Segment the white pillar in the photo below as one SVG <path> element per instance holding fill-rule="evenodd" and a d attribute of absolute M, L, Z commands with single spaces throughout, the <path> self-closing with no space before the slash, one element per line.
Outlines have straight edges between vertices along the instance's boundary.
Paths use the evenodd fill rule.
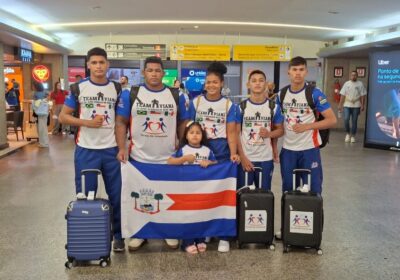
<path fill-rule="evenodd" d="M 4 59 L 3 61 L 4 54 L 4 50 L 3 45 L 4 44 L 0 43 L 0 150 L 9 147 L 9 145 L 7 139 L 7 133 L 6 116 L 5 95 L 4 74 Z"/>

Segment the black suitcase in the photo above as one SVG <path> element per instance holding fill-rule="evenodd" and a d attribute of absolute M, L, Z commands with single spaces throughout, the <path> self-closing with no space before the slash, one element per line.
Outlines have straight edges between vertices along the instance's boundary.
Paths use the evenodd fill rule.
<path fill-rule="evenodd" d="M 67 221 L 67 242 L 66 247 L 68 260 L 65 264 L 66 268 L 71 268 L 76 261 L 85 261 L 100 260 L 100 266 L 104 267 L 108 265 L 110 261 L 111 243 L 113 237 L 112 232 L 112 208 L 109 201 L 104 199 L 98 199 L 90 200 L 86 199 L 78 199 L 69 203 L 65 217 Z M 85 174 L 89 172 L 95 172 L 99 175 L 101 174 L 100 170 L 93 169 L 82 170 L 82 192 L 85 193 Z"/>
<path fill-rule="evenodd" d="M 256 167 L 255 170 L 259 172 L 259 184 L 260 188 L 255 188 L 255 186 L 246 186 L 238 190 L 237 200 L 238 202 L 238 245 L 240 249 L 244 243 L 262 243 L 269 247 L 272 250 L 276 249 L 273 243 L 274 233 L 274 196 L 271 191 L 267 191 L 261 188 L 262 175 L 261 174 L 261 168 Z M 248 184 L 248 174 L 246 171 L 245 176 L 245 184 Z"/>
<path fill-rule="evenodd" d="M 309 192 L 301 192 L 295 188 L 297 174 L 306 172 L 308 175 L 308 184 L 311 184 L 311 171 L 307 169 L 295 169 L 293 172 L 293 191 L 285 192 L 282 197 L 282 238 L 284 253 L 289 252 L 289 248 L 292 246 L 307 248 L 315 248 L 320 256 L 322 254 L 321 243 L 322 239 L 323 223 L 323 200 L 320 194 Z"/>

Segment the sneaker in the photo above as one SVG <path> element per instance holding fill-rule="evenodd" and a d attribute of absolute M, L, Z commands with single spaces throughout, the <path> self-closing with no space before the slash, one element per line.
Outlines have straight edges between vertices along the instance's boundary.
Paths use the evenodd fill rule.
<path fill-rule="evenodd" d="M 350 142 L 350 135 L 348 134 L 346 134 L 345 138 L 345 142 L 348 143 Z"/>
<path fill-rule="evenodd" d="M 116 252 L 121 252 L 125 251 L 125 244 L 124 239 L 114 239 L 113 246 L 113 251 Z"/>
<path fill-rule="evenodd" d="M 356 141 L 355 137 L 353 135 L 350 140 L 351 143 L 355 143 Z"/>
<path fill-rule="evenodd" d="M 219 243 L 218 248 L 218 252 L 229 252 L 230 250 L 230 245 L 229 241 L 224 240 L 220 240 Z"/>
<path fill-rule="evenodd" d="M 173 249 L 177 249 L 179 246 L 179 240 L 177 239 L 165 239 L 165 241 L 169 248 Z"/>
<path fill-rule="evenodd" d="M 135 238 L 131 238 L 128 244 L 128 247 L 129 251 L 135 251 L 139 249 L 145 242 L 147 240 L 143 239 Z"/>
<path fill-rule="evenodd" d="M 275 239 L 277 240 L 281 240 L 282 238 L 282 236 L 281 231 L 277 231 L 275 234 Z"/>

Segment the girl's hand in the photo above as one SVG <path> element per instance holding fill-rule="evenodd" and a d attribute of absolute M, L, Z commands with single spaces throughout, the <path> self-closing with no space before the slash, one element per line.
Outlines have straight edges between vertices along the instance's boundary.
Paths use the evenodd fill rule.
<path fill-rule="evenodd" d="M 242 167 L 244 171 L 249 172 L 254 171 L 254 166 L 250 160 L 245 156 L 244 155 L 241 159 L 241 161 Z"/>
<path fill-rule="evenodd" d="M 211 163 L 211 161 L 207 160 L 204 160 L 200 161 L 200 166 L 204 168 L 208 167 Z"/>
<path fill-rule="evenodd" d="M 186 162 L 191 163 L 193 163 L 195 160 L 195 156 L 191 154 L 187 155 L 184 156 Z"/>
<path fill-rule="evenodd" d="M 240 156 L 237 154 L 233 154 L 235 155 L 231 155 L 230 158 L 232 162 L 235 162 L 239 164 L 240 162 Z"/>

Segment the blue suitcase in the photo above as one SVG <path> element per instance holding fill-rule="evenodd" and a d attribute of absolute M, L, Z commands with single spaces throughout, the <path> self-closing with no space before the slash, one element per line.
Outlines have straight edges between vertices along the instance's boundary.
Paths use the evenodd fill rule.
<path fill-rule="evenodd" d="M 109 264 L 110 260 L 111 245 L 112 239 L 112 208 L 108 200 L 100 199 L 90 200 L 86 199 L 78 199 L 69 203 L 65 217 L 67 221 L 67 242 L 66 247 L 68 260 L 65 264 L 66 268 L 71 268 L 76 261 L 89 261 L 100 260 L 100 266 L 105 267 Z M 94 172 L 100 175 L 102 171 L 98 170 L 87 169 L 82 171 L 82 190 L 85 194 L 85 176 L 87 173 Z"/>

